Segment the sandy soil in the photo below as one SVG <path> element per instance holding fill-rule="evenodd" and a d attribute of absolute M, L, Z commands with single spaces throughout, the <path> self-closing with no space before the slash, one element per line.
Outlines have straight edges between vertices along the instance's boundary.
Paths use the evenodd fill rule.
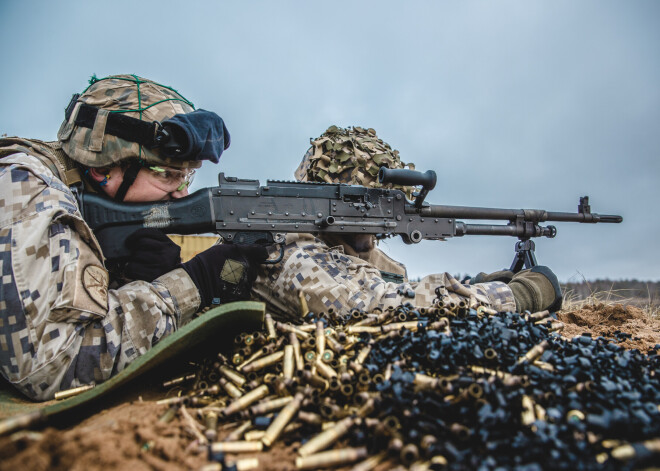
<path fill-rule="evenodd" d="M 22 432 L 0 439 L 0 470 L 107 470 L 111 469 L 158 470 L 199 469 L 208 464 L 206 451 L 196 444 L 189 422 L 180 414 L 167 424 L 158 420 L 169 407 L 149 402 L 134 401 L 122 404 L 94 415 L 74 426 L 63 430 L 48 428 L 40 432 Z M 607 306 L 601 304 L 559 314 L 559 318 L 565 325 L 562 335 L 569 338 L 589 331 L 593 336 L 615 337 L 618 331 L 630 334 L 630 338 L 619 343 L 627 348 L 636 348 L 645 354 L 650 346 L 660 343 L 660 321 L 649 318 L 638 308 L 619 305 Z M 296 445 L 282 441 L 272 451 L 249 455 L 259 457 L 259 469 L 276 470 L 296 469 L 294 464 Z"/>

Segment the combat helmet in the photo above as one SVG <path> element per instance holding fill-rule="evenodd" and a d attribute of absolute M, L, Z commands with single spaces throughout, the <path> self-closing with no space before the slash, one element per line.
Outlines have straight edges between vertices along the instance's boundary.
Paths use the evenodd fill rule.
<path fill-rule="evenodd" d="M 217 163 L 223 151 L 229 146 L 230 136 L 222 119 L 215 113 L 204 110 L 195 110 L 194 105 L 173 88 L 135 75 L 114 75 L 103 78 L 91 77 L 89 86 L 81 93 L 74 95 L 65 111 L 65 118 L 58 133 L 58 139 L 64 152 L 73 160 L 86 167 L 106 167 L 129 161 L 130 165 L 124 175 L 123 184 L 115 198 L 121 201 L 143 165 L 162 172 L 160 166 L 187 169 L 200 168 L 203 159 Z"/>
<path fill-rule="evenodd" d="M 378 138 L 375 130 L 371 128 L 353 127 L 343 128 L 332 125 L 322 135 L 315 139 L 310 139 L 311 145 L 294 175 L 298 181 L 308 182 L 344 183 L 375 188 L 383 187 L 399 189 L 405 192 L 410 200 L 414 188 L 388 184 L 384 186 L 378 182 L 378 172 L 382 166 L 392 169 L 408 168 L 414 170 L 414 163 L 405 164 L 401 161 L 398 150 L 393 150 L 389 144 Z"/>

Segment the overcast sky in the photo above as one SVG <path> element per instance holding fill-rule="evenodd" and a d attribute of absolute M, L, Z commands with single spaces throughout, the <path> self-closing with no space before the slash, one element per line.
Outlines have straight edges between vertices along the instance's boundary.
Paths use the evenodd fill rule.
<path fill-rule="evenodd" d="M 559 223 L 557 238 L 537 240 L 537 261 L 551 267 L 562 281 L 602 278 L 660 280 L 660 207 L 660 1 L 559 0 L 537 1 L 189 1 L 0 1 L 0 54 L 2 58 L 0 133 L 53 140 L 71 95 L 84 89 L 90 76 L 132 73 L 173 86 L 200 108 L 216 111 L 226 120 L 233 142 L 218 166 L 204 165 L 192 188 L 216 185 L 218 170 L 242 178 L 290 179 L 310 142 L 330 125 L 372 127 L 419 170 L 435 169 L 440 181 L 426 200 L 441 204 L 576 211 L 579 197 L 589 194 L 593 212 L 624 215 L 624 223 L 591 225 Z M 412 277 L 440 271 L 463 274 L 497 270 L 510 264 L 516 239 L 475 236 L 409 246 L 392 239 L 384 249 L 407 265 Z"/>

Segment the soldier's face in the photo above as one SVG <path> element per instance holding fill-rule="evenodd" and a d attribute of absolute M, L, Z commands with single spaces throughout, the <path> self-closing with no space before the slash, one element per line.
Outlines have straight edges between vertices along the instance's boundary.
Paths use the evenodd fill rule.
<path fill-rule="evenodd" d="M 134 182 L 129 188 L 123 201 L 128 202 L 144 202 L 168 200 L 181 198 L 188 195 L 188 187 L 186 186 L 179 190 L 177 185 L 164 185 L 162 179 L 146 168 L 142 168 L 139 172 Z M 112 167 L 108 173 L 108 184 L 101 188 L 111 197 L 114 197 L 123 181 L 123 170 L 118 167 Z M 97 176 L 93 177 L 98 180 Z"/>
<path fill-rule="evenodd" d="M 350 235 L 344 236 L 347 244 L 351 246 L 356 252 L 365 252 L 374 249 L 374 236 L 369 234 L 356 234 L 354 235 Z"/>

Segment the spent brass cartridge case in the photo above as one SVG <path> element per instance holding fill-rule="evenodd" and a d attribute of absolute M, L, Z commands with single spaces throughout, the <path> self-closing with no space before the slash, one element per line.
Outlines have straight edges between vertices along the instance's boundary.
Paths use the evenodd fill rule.
<path fill-rule="evenodd" d="M 383 425 L 384 425 L 388 428 L 394 431 L 401 429 L 401 425 L 399 421 L 396 416 L 391 415 L 386 417 L 382 420 Z"/>
<path fill-rule="evenodd" d="M 492 348 L 486 348 L 484 351 L 484 357 L 488 360 L 493 360 L 497 358 L 498 356 L 497 351 Z"/>
<path fill-rule="evenodd" d="M 205 430 L 204 434 L 209 441 L 213 441 L 217 438 L 217 434 L 218 414 L 213 411 L 208 411 L 204 416 Z"/>
<path fill-rule="evenodd" d="M 187 401 L 189 398 L 186 396 L 180 397 L 182 396 L 176 396 L 178 397 L 173 397 L 164 399 L 157 401 L 156 400 L 156 404 L 161 405 L 165 405 L 180 404 L 185 400 Z"/>
<path fill-rule="evenodd" d="M 459 439 L 464 441 L 470 438 L 471 432 L 469 428 L 459 423 L 455 423 L 450 426 L 450 430 L 452 434 L 453 434 Z"/>
<path fill-rule="evenodd" d="M 301 456 L 296 459 L 296 465 L 298 469 L 314 469 L 344 465 L 351 463 L 358 460 L 364 459 L 368 454 L 366 447 L 361 447 L 357 448 L 351 448 L 337 449 L 319 453 L 314 455 Z"/>
<path fill-rule="evenodd" d="M 163 423 L 167 423 L 171 422 L 178 412 L 178 411 L 180 407 L 179 403 L 171 406 L 159 417 L 158 421 Z"/>
<path fill-rule="evenodd" d="M 40 410 L 31 412 L 13 416 L 0 421 L 0 436 L 22 429 L 27 428 L 46 419 L 46 415 Z"/>
<path fill-rule="evenodd" d="M 531 363 L 540 357 L 543 353 L 550 345 L 549 340 L 544 340 L 537 345 L 533 347 L 527 352 L 519 358 L 517 363 L 520 364 L 527 362 Z"/>
<path fill-rule="evenodd" d="M 316 326 L 316 338 L 315 336 L 316 344 L 316 351 L 318 356 L 321 357 L 325 350 L 326 341 L 324 325 L 322 321 L 317 321 Z"/>
<path fill-rule="evenodd" d="M 265 431 L 263 430 L 249 430 L 251 431 L 247 431 L 244 435 L 244 440 L 247 441 L 260 441 L 263 437 L 265 435 Z"/>
<path fill-rule="evenodd" d="M 427 326 L 427 330 L 446 330 L 450 327 L 449 321 L 445 318 L 443 318 L 431 323 Z"/>
<path fill-rule="evenodd" d="M 304 340 L 310 338 L 310 334 L 302 330 L 297 327 L 287 323 L 275 322 L 276 329 L 284 333 L 294 333 L 299 339 Z"/>
<path fill-rule="evenodd" d="M 377 454 L 369 457 L 354 466 L 350 471 L 371 471 L 381 463 L 387 456 L 386 452 L 381 452 Z"/>
<path fill-rule="evenodd" d="M 219 378 L 218 383 L 227 393 L 230 397 L 235 398 L 242 397 L 243 393 L 234 383 L 230 381 L 225 378 Z"/>
<path fill-rule="evenodd" d="M 429 455 L 433 450 L 437 443 L 437 438 L 433 435 L 428 434 L 423 436 L 420 442 L 420 447 L 425 455 Z"/>
<path fill-rule="evenodd" d="M 388 442 L 387 451 L 391 456 L 398 456 L 403 448 L 404 444 L 402 439 L 399 437 L 394 437 Z"/>
<path fill-rule="evenodd" d="M 432 457 L 430 461 L 432 466 L 434 465 L 438 467 L 444 467 L 448 465 L 448 462 L 446 458 L 442 455 L 436 455 Z"/>
<path fill-rule="evenodd" d="M 239 353 L 234 353 L 236 354 L 232 355 L 232 364 L 236 366 L 240 365 L 244 360 L 244 359 L 243 355 Z"/>
<path fill-rule="evenodd" d="M 372 346 L 368 345 L 362 349 L 356 356 L 354 360 L 349 363 L 349 368 L 353 370 L 354 372 L 359 373 L 362 369 L 362 364 L 366 359 L 371 351 L 371 347 Z"/>
<path fill-rule="evenodd" d="M 326 349 L 323 354 L 320 358 L 324 363 L 329 364 L 334 360 L 334 353 L 332 350 Z"/>
<path fill-rule="evenodd" d="M 384 325 L 381 328 L 381 332 L 385 333 L 396 330 L 399 330 L 403 328 L 413 331 L 417 331 L 419 323 L 418 321 L 405 321 L 403 322 L 397 322 Z"/>
<path fill-rule="evenodd" d="M 293 399 L 284 407 L 266 430 L 265 434 L 261 439 L 262 443 L 267 447 L 271 446 L 279 436 L 283 430 L 293 418 L 300 408 L 304 397 L 303 393 L 297 393 Z"/>
<path fill-rule="evenodd" d="M 93 382 L 92 384 L 85 385 L 66 390 L 56 392 L 54 396 L 54 400 L 61 400 L 75 396 L 92 389 L 96 386 Z"/>
<path fill-rule="evenodd" d="M 271 340 L 277 338 L 277 335 L 275 329 L 275 325 L 271 314 L 266 312 L 265 317 L 265 322 L 267 333 L 267 338 Z"/>
<path fill-rule="evenodd" d="M 246 378 L 242 375 L 231 368 L 223 365 L 218 368 L 219 372 L 226 378 L 233 383 L 239 387 L 242 387 L 245 382 L 246 382 Z"/>
<path fill-rule="evenodd" d="M 246 458 L 238 460 L 232 461 L 226 461 L 227 468 L 236 469 L 236 471 L 249 471 L 255 469 L 259 469 L 260 464 L 258 458 L 253 457 L 251 458 Z"/>
<path fill-rule="evenodd" d="M 282 372 L 284 378 L 289 379 L 293 378 L 293 374 L 295 369 L 294 347 L 291 345 L 286 345 L 284 348 L 283 364 L 283 368 Z"/>
<path fill-rule="evenodd" d="M 660 453 L 660 438 L 655 438 L 634 444 L 635 446 L 628 444 L 621 445 L 613 449 L 611 453 L 612 457 L 620 461 L 629 460 L 637 456 L 637 449 L 640 448 L 654 454 Z"/>
<path fill-rule="evenodd" d="M 276 352 L 256 360 L 244 366 L 243 372 L 247 373 L 260 370 L 275 364 L 281 361 L 284 355 L 284 351 L 278 351 Z"/>
<path fill-rule="evenodd" d="M 317 375 L 312 373 L 311 371 L 304 371 L 303 376 L 304 380 L 310 385 L 320 390 L 321 393 L 325 392 L 329 387 L 329 382 Z"/>
<path fill-rule="evenodd" d="M 316 354 L 315 352 L 310 350 L 310 351 L 305 352 L 304 357 L 303 357 L 305 362 L 308 363 L 314 363 L 316 359 Z"/>
<path fill-rule="evenodd" d="M 298 291 L 300 317 L 303 318 L 309 313 L 309 310 L 306 298 L 304 292 L 301 290 Z"/>
<path fill-rule="evenodd" d="M 470 396 L 476 399 L 479 399 L 483 394 L 483 389 L 480 385 L 476 383 L 473 383 L 469 385 L 467 389 Z"/>
<path fill-rule="evenodd" d="M 543 310 L 545 311 L 541 311 L 530 314 L 527 317 L 528 320 L 535 323 L 542 320 L 547 318 L 550 317 L 550 312 L 547 310 Z"/>
<path fill-rule="evenodd" d="M 563 330 L 564 328 L 564 324 L 561 322 L 555 321 L 557 322 L 551 322 L 549 326 L 548 327 L 548 331 L 551 332 L 558 332 Z"/>
<path fill-rule="evenodd" d="M 196 471 L 222 471 L 223 467 L 221 463 L 210 463 L 212 464 L 206 464 L 201 467 Z"/>
<path fill-rule="evenodd" d="M 540 405 L 539 404 L 535 404 L 534 409 L 535 414 L 538 420 L 542 420 L 545 421 L 547 416 L 545 409 Z"/>
<path fill-rule="evenodd" d="M 315 351 L 316 347 L 316 340 L 314 337 L 310 337 L 302 341 L 301 345 L 301 349 L 304 351 Z"/>
<path fill-rule="evenodd" d="M 250 408 L 250 413 L 253 415 L 260 415 L 280 409 L 284 407 L 293 400 L 293 396 L 285 396 L 260 402 L 260 403 Z"/>
<path fill-rule="evenodd" d="M 376 324 L 378 321 L 378 316 L 376 315 L 370 314 L 366 316 L 366 317 L 352 325 L 355 326 L 370 326 Z"/>
<path fill-rule="evenodd" d="M 315 364 L 317 370 L 321 375 L 329 380 L 338 377 L 337 372 L 331 367 L 327 364 L 322 361 L 321 357 L 317 357 Z"/>
<path fill-rule="evenodd" d="M 211 451 L 213 453 L 240 453 L 259 452 L 263 450 L 263 443 L 260 441 L 226 441 L 222 442 L 215 442 L 210 445 Z"/>
<path fill-rule="evenodd" d="M 568 390 L 581 392 L 586 391 L 592 391 L 594 385 L 593 381 L 587 381 L 576 384 L 573 388 L 571 388 Z"/>
<path fill-rule="evenodd" d="M 342 355 L 345 351 L 345 350 L 342 344 L 340 344 L 337 340 L 330 336 L 326 336 L 326 343 L 328 347 L 338 355 Z"/>
<path fill-rule="evenodd" d="M 267 351 L 267 349 L 261 348 L 255 352 L 246 359 L 236 367 L 236 370 L 241 371 L 248 364 L 265 355 Z"/>
<path fill-rule="evenodd" d="M 299 411 L 298 416 L 298 420 L 311 425 L 320 425 L 324 422 L 320 415 L 311 412 Z"/>
<path fill-rule="evenodd" d="M 535 402 L 528 396 L 523 394 L 522 399 L 522 404 L 521 421 L 523 425 L 531 425 L 536 419 L 534 408 Z"/>
<path fill-rule="evenodd" d="M 311 455 L 330 446 L 337 441 L 352 428 L 355 423 L 355 419 L 350 416 L 339 421 L 331 428 L 323 431 L 301 446 L 298 452 L 303 457 Z"/>
<path fill-rule="evenodd" d="M 261 399 L 269 394 L 269 390 L 268 386 L 262 384 L 262 385 L 247 393 L 239 398 L 236 399 L 226 407 L 223 411 L 223 415 L 227 416 L 235 413 L 245 409 L 255 402 Z"/>
<path fill-rule="evenodd" d="M 290 343 L 294 350 L 294 358 L 296 366 L 296 370 L 302 371 L 304 367 L 304 361 L 302 356 L 300 344 L 297 337 L 294 333 L 290 333 L 289 337 Z"/>
<path fill-rule="evenodd" d="M 233 430 L 225 437 L 224 442 L 231 442 L 236 441 L 241 439 L 246 431 L 252 426 L 251 420 L 247 420 L 242 422 L 238 427 Z"/>
<path fill-rule="evenodd" d="M 475 373 L 482 374 L 486 374 L 498 377 L 504 382 L 511 382 L 518 378 L 522 377 L 505 372 L 491 369 L 479 366 L 474 365 L 470 367 L 471 371 Z"/>
<path fill-rule="evenodd" d="M 353 334 L 367 333 L 374 334 L 379 334 L 383 332 L 383 327 L 375 326 L 369 326 L 363 325 L 359 326 L 355 325 L 350 325 L 346 330 L 348 333 Z"/>
<path fill-rule="evenodd" d="M 189 374 L 184 376 L 183 376 L 167 381 L 162 384 L 163 388 L 166 388 L 174 386 L 190 381 L 194 380 L 196 378 L 196 374 Z"/>
<path fill-rule="evenodd" d="M 373 397 L 367 400 L 356 412 L 357 416 L 362 418 L 366 417 L 374 411 L 376 402 Z"/>
<path fill-rule="evenodd" d="M 549 363 L 538 360 L 537 360 L 533 362 L 533 365 L 537 367 L 546 371 L 552 372 L 556 371 L 553 365 Z"/>
<path fill-rule="evenodd" d="M 577 420 L 578 421 L 584 421 L 586 417 L 585 418 L 585 414 L 582 411 L 578 410 L 571 410 L 567 412 L 566 417 L 566 418 L 569 422 Z"/>
<path fill-rule="evenodd" d="M 409 465 L 415 461 L 419 458 L 419 452 L 417 446 L 414 444 L 408 444 L 402 448 L 400 454 L 400 458 L 403 463 Z"/>

